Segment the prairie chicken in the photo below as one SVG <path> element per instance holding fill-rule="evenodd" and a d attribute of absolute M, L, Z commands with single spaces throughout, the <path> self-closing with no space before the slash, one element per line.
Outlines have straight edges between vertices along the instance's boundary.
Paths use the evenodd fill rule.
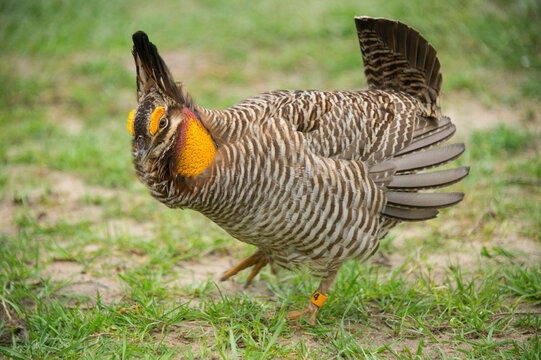
<path fill-rule="evenodd" d="M 470 172 L 468 167 L 426 172 L 458 157 L 464 150 L 464 143 L 435 147 L 452 136 L 456 130 L 449 118 L 441 114 L 438 99 L 442 81 L 436 51 L 417 31 L 399 22 L 379 18 L 355 17 L 369 91 L 271 91 L 248 98 L 226 110 L 208 110 L 195 103 L 181 83 L 175 83 L 166 65 L 145 33 L 140 31 L 133 35 L 133 54 L 136 66 L 138 107 L 130 113 L 127 127 L 133 138 L 133 156 L 137 175 L 155 198 L 171 208 L 189 208 L 199 211 L 239 240 L 257 246 L 255 253 L 224 274 L 224 280 L 251 266 L 250 282 L 266 264 L 287 269 L 304 267 L 322 280 L 304 310 L 288 313 L 292 319 L 304 315 L 313 322 L 342 264 L 348 259 L 365 260 L 374 254 L 391 227 L 402 221 L 419 221 L 434 218 L 440 209 L 460 202 L 464 194 L 455 192 L 424 192 L 424 190 L 444 187 L 463 179 Z"/>

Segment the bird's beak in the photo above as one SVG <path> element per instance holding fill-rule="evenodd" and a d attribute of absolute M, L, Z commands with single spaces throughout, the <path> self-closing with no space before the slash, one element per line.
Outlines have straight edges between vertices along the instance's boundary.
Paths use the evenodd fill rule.
<path fill-rule="evenodd" d="M 146 151 L 142 150 L 139 150 L 137 153 L 137 161 L 139 161 L 140 163 L 141 159 L 142 159 L 146 157 L 145 154 L 146 156 Z"/>
<path fill-rule="evenodd" d="M 137 161 L 140 161 L 146 157 L 147 152 L 144 148 L 144 142 L 142 137 L 140 135 L 137 140 Z"/>

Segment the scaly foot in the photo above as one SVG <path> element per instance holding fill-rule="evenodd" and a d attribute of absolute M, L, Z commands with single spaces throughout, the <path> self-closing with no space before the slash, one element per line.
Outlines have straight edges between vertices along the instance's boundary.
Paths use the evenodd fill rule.
<path fill-rule="evenodd" d="M 263 252 L 259 249 L 250 256 L 239 263 L 239 264 L 225 272 L 223 276 L 221 277 L 221 281 L 228 280 L 230 277 L 235 275 L 239 272 L 247 268 L 254 266 L 254 267 L 247 280 L 245 286 L 249 285 L 253 279 L 268 262 Z"/>
<path fill-rule="evenodd" d="M 322 290 L 320 285 L 320 289 L 316 290 L 312 295 L 310 299 L 310 303 L 302 311 L 298 310 L 292 311 L 287 314 L 288 319 L 292 320 L 296 320 L 302 317 L 306 319 L 313 325 L 314 325 L 317 316 L 319 312 L 320 307 L 326 302 L 327 296 L 323 294 L 321 290 Z"/>
<path fill-rule="evenodd" d="M 318 307 L 314 304 L 310 302 L 303 310 L 294 310 L 287 313 L 287 318 L 290 320 L 298 320 L 302 318 L 307 319 L 310 323 L 310 324 L 314 325 L 319 311 L 319 307 Z"/>

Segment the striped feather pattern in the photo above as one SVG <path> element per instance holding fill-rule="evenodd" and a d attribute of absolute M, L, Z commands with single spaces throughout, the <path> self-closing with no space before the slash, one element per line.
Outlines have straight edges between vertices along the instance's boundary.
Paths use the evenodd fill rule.
<path fill-rule="evenodd" d="M 404 92 L 420 100 L 425 107 L 423 115 L 438 118 L 440 113 L 437 101 L 442 82 L 442 77 L 440 71 L 440 64 L 435 50 L 417 31 L 402 23 L 385 19 L 365 17 L 356 17 L 355 20 L 359 37 L 359 41 L 363 56 L 365 75 L 370 89 L 377 89 L 394 90 Z"/>
<path fill-rule="evenodd" d="M 458 157 L 464 150 L 463 143 L 437 147 L 454 134 L 455 128 L 449 118 L 440 115 L 437 102 L 441 81 L 435 50 L 415 31 L 403 24 L 383 19 L 356 18 L 357 27 L 370 91 L 317 91 L 285 90 L 268 92 L 251 97 L 226 110 L 209 110 L 194 104 L 183 91 L 176 92 L 178 107 L 189 106 L 213 138 L 217 151 L 212 164 L 196 177 L 182 177 L 171 170 L 179 135 L 173 131 L 163 135 L 160 146 L 164 149 L 160 155 L 145 161 L 134 159 L 137 175 L 159 201 L 173 208 L 190 208 L 201 212 L 237 239 L 256 246 L 263 252 L 270 263 L 284 268 L 307 267 L 315 274 L 324 277 L 336 270 L 347 259 L 365 260 L 376 251 L 380 240 L 400 221 L 417 221 L 436 217 L 439 208 L 452 205 L 462 199 L 462 193 L 423 193 L 419 191 L 450 185 L 467 175 L 468 168 L 426 172 L 431 168 L 439 166 Z M 138 72 L 147 71 L 155 62 L 161 66 L 138 78 L 148 81 L 160 80 L 150 86 L 140 83 L 139 89 L 158 89 L 161 97 L 140 96 L 141 118 L 151 109 L 147 99 L 167 97 L 168 89 L 162 89 L 173 80 L 154 47 L 139 45 L 141 51 L 153 51 L 152 56 L 141 55 L 134 49 L 135 62 L 153 59 L 150 64 L 138 64 Z M 134 138 L 134 156 L 137 145 Z"/>

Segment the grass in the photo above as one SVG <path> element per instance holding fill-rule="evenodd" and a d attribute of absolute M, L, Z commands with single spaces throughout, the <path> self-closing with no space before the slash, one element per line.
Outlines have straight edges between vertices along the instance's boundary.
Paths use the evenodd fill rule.
<path fill-rule="evenodd" d="M 541 10 L 535 1 L 460 1 L 430 4 L 414 1 L 315 3 L 311 2 L 171 1 L 16 1 L 0 3 L 0 62 L 0 162 L 0 238 L 0 354 L 9 358 L 256 358 L 364 358 L 368 359 L 461 358 L 539 359 L 541 323 L 541 268 L 538 261 L 541 223 L 538 107 L 533 106 L 541 93 L 540 32 Z M 217 285 L 206 272 L 217 273 L 252 251 L 194 212 L 168 210 L 151 198 L 135 178 L 129 152 L 130 137 L 125 129 L 126 114 L 135 104 L 135 82 L 130 50 L 130 33 L 143 28 L 173 64 L 173 74 L 185 81 L 201 104 L 219 109 L 257 92 L 275 88 L 361 88 L 364 83 L 352 17 L 362 14 L 398 18 L 420 30 L 438 48 L 444 76 L 444 92 L 483 100 L 489 107 L 508 106 L 523 119 L 509 124 L 475 130 L 464 135 L 468 150 L 456 163 L 473 167 L 470 175 L 454 188 L 468 194 L 463 204 L 443 212 L 437 220 L 398 228 L 381 244 L 382 256 L 367 264 L 349 263 L 344 266 L 316 325 L 286 321 L 286 312 L 303 306 L 317 281 L 302 273 L 285 273 L 275 278 L 267 268 L 249 290 L 242 290 L 243 274 L 239 280 Z"/>

